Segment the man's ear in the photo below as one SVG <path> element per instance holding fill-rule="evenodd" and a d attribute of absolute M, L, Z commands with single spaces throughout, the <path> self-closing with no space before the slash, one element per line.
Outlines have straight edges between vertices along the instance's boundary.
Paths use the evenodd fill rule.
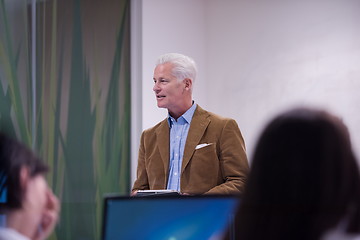
<path fill-rule="evenodd" d="M 184 81 L 185 85 L 185 89 L 188 90 L 190 90 L 192 87 L 192 80 L 189 78 L 185 78 Z"/>
<path fill-rule="evenodd" d="M 22 189 L 26 189 L 27 184 L 30 176 L 29 175 L 29 171 L 27 167 L 21 167 L 20 172 L 20 185 Z"/>

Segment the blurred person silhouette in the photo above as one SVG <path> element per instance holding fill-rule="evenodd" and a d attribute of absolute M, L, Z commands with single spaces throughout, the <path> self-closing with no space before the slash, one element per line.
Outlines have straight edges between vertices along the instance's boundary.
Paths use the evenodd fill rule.
<path fill-rule="evenodd" d="M 45 239 L 51 234 L 58 219 L 59 207 L 59 201 L 49 188 L 43 175 L 48 171 L 48 167 L 30 150 L 22 144 L 10 138 L 2 133 L 0 133 L 0 194 L 1 198 L 0 205 L 1 222 L 0 233 L 0 240 L 41 240 Z"/>
<path fill-rule="evenodd" d="M 352 150 L 349 133 L 346 127 L 339 118 L 325 111 L 305 108 L 298 108 L 286 112 L 278 116 L 269 123 L 262 133 L 256 146 L 251 165 L 249 177 L 238 211 L 235 216 L 235 229 L 228 232 L 227 238 L 234 237 L 243 240 L 283 239 L 308 240 L 322 239 L 327 240 L 334 239 L 360 239 L 360 181 L 358 165 Z"/>

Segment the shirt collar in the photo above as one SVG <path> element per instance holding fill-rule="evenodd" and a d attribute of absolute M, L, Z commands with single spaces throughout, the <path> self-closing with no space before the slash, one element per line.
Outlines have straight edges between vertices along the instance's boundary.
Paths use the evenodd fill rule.
<path fill-rule="evenodd" d="M 196 109 L 197 103 L 196 105 L 194 101 L 193 102 L 193 103 L 191 107 L 181 116 L 180 115 L 179 119 L 182 118 L 189 124 L 190 124 L 193 116 Z M 170 129 L 172 126 L 172 119 L 174 119 L 169 113 L 168 116 L 168 118 L 167 118 Z"/>

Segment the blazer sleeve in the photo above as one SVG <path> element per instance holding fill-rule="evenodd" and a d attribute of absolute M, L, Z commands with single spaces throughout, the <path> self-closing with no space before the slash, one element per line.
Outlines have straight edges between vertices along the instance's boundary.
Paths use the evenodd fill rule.
<path fill-rule="evenodd" d="M 149 185 L 147 173 L 145 163 L 145 152 L 144 135 L 145 131 L 144 131 L 141 136 L 138 157 L 137 176 L 137 178 L 132 189 L 132 192 L 138 190 L 147 190 L 149 189 Z"/>
<path fill-rule="evenodd" d="M 219 160 L 220 168 L 223 178 L 223 183 L 209 190 L 206 194 L 239 194 L 243 193 L 248 173 L 249 173 L 249 166 L 246 154 L 244 139 L 236 122 L 234 119 L 227 119 L 224 125 L 218 140 L 218 144 Z"/>

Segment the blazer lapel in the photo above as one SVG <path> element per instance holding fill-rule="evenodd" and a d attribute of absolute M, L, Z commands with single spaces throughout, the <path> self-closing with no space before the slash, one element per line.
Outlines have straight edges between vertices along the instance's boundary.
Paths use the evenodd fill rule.
<path fill-rule="evenodd" d="M 162 121 L 159 127 L 156 131 L 157 139 L 157 144 L 160 154 L 162 161 L 163 161 L 166 179 L 167 179 L 168 176 L 169 160 L 170 153 L 169 152 L 170 145 L 169 126 L 166 118 L 164 121 Z"/>
<path fill-rule="evenodd" d="M 182 168 L 181 172 L 183 172 L 190 160 L 195 150 L 195 148 L 199 143 L 210 121 L 207 117 L 208 116 L 207 112 L 198 106 L 197 107 L 197 108 L 192 119 L 185 146 L 183 158 L 182 163 Z"/>

